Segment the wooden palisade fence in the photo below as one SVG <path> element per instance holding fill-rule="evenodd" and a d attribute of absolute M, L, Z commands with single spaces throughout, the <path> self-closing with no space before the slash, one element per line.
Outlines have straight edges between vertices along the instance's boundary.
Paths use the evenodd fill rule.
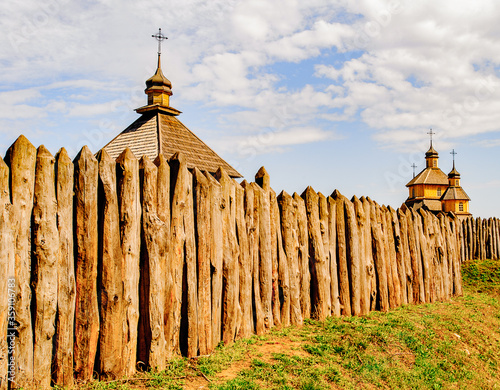
<path fill-rule="evenodd" d="M 168 162 L 161 155 L 153 162 L 144 156 L 139 162 L 128 148 L 114 161 L 102 150 L 96 159 L 86 146 L 72 162 L 63 148 L 54 158 L 42 145 L 37 151 L 22 135 L 0 161 L 0 352 L 0 389 L 8 389 L 7 375 L 14 380 L 9 387 L 48 388 L 53 383 L 64 386 L 91 380 L 95 374 L 110 379 L 133 375 L 139 361 L 154 370 L 164 370 L 167 360 L 181 353 L 189 357 L 209 354 L 221 341 L 227 344 L 238 338 L 262 334 L 274 326 L 301 325 L 306 318 L 324 319 L 329 316 L 365 315 L 374 309 L 384 311 L 403 305 L 445 300 L 462 293 L 460 270 L 463 259 L 500 256 L 499 220 L 459 219 L 455 216 L 381 206 L 367 197 L 348 199 L 337 191 L 328 197 L 308 187 L 302 195 L 273 192 L 269 176 L 262 167 L 253 183 L 238 183 L 220 168 L 215 176 L 195 169 L 189 172 L 182 155 L 174 155 Z M 10 328 L 16 328 L 16 339 L 8 338 Z M 9 369 L 8 362 L 14 362 L 15 371 Z M 14 292 L 15 299 L 6 300 Z"/>

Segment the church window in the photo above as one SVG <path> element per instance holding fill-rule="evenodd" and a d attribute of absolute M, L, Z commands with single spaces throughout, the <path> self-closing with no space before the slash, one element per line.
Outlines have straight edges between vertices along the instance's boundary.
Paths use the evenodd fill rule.
<path fill-rule="evenodd" d="M 464 207 L 463 202 L 460 202 L 459 205 L 459 211 L 463 212 L 464 211 Z"/>
<path fill-rule="evenodd" d="M 459 186 L 459 180 L 456 180 L 455 183 L 456 186 Z"/>
<path fill-rule="evenodd" d="M 437 189 L 437 196 L 441 196 L 442 194 L 441 188 L 439 186 Z"/>
<path fill-rule="evenodd" d="M 415 198 L 415 188 L 412 188 L 412 198 Z"/>
<path fill-rule="evenodd" d="M 433 160 L 433 167 L 437 167 L 437 160 Z"/>

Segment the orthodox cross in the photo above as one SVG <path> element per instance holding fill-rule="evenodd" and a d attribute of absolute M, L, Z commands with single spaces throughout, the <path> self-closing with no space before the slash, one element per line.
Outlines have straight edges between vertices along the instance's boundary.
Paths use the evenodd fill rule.
<path fill-rule="evenodd" d="M 453 149 L 452 152 L 449 153 L 453 155 L 453 168 L 455 165 L 455 155 L 459 154 Z"/>
<path fill-rule="evenodd" d="M 430 141 L 432 147 L 432 139 L 433 135 L 437 134 L 436 133 L 432 131 L 432 127 L 429 132 L 427 134 L 431 135 L 430 136 Z"/>
<path fill-rule="evenodd" d="M 413 178 L 415 178 L 415 170 L 417 167 L 417 166 L 414 162 L 411 166 L 413 169 Z"/>
<path fill-rule="evenodd" d="M 164 40 L 169 39 L 161 33 L 161 28 L 159 28 L 159 32 L 156 34 L 152 35 L 152 37 L 157 39 L 158 43 L 158 55 L 161 55 L 161 42 Z"/>

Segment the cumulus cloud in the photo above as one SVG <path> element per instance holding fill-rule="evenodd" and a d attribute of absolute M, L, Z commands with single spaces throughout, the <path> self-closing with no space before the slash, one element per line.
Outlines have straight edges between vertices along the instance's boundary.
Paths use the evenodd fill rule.
<path fill-rule="evenodd" d="M 400 146 L 413 142 L 423 129 L 433 127 L 445 137 L 462 137 L 498 131 L 500 88 L 499 8 L 493 0 L 451 1 L 368 0 L 353 2 L 345 0 L 284 1 L 190 0 L 183 2 L 153 0 L 133 1 L 101 0 L 90 3 L 65 0 L 33 1 L 4 3 L 0 23 L 7 39 L 0 41 L 1 83 L 0 102 L 4 102 L 0 118 L 14 120 L 29 111 L 31 115 L 41 117 L 44 109 L 80 118 L 113 113 L 118 105 L 132 107 L 143 95 L 143 82 L 154 72 L 154 41 L 149 37 L 160 25 L 170 39 L 164 43 L 163 69 L 173 84 L 173 103 L 198 104 L 227 109 L 218 119 L 223 129 L 238 129 L 244 138 L 272 128 L 304 129 L 301 134 L 325 134 L 340 121 L 358 121 L 372 130 L 374 139 L 384 145 Z M 280 67 L 296 64 L 299 82 L 289 85 Z M 294 131 L 296 143 L 322 141 L 321 137 L 302 138 Z M 37 100 L 42 96 L 49 98 L 45 108 Z M 106 91 L 105 96 L 96 102 L 97 91 Z M 286 119 L 275 113 L 285 110 Z"/>

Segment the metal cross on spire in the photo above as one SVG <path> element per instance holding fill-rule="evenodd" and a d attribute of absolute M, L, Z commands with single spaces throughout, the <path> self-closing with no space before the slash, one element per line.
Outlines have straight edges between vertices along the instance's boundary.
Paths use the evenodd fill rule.
<path fill-rule="evenodd" d="M 430 136 L 430 144 L 432 148 L 432 142 L 433 138 L 432 140 L 433 135 L 437 134 L 434 131 L 433 133 L 432 127 L 429 132 L 427 134 L 431 135 Z"/>
<path fill-rule="evenodd" d="M 417 166 L 414 162 L 411 166 L 413 169 L 413 178 L 415 178 L 415 170 L 417 167 Z"/>
<path fill-rule="evenodd" d="M 453 149 L 452 152 L 449 153 L 452 154 L 453 158 L 453 169 L 455 166 L 455 155 L 459 154 Z"/>
<path fill-rule="evenodd" d="M 161 28 L 159 28 L 159 32 L 156 34 L 152 35 L 152 37 L 157 39 L 158 43 L 158 55 L 161 55 L 161 42 L 164 40 L 169 39 L 161 33 Z"/>

